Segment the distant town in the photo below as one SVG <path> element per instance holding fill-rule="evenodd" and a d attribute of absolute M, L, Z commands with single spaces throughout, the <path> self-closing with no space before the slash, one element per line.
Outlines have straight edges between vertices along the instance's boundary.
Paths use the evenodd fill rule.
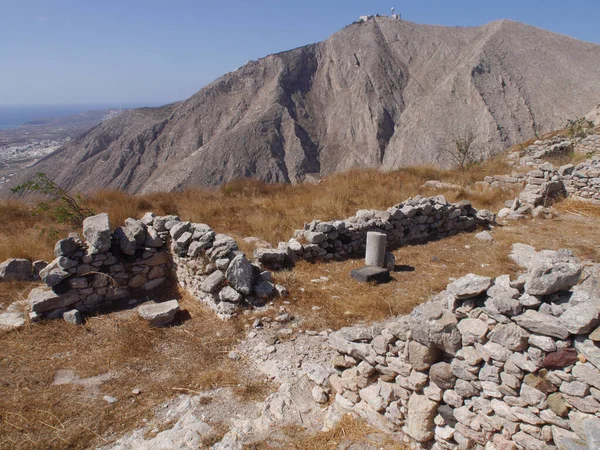
<path fill-rule="evenodd" d="M 63 145 L 98 124 L 122 113 L 126 109 L 109 109 L 92 111 L 55 118 L 38 119 L 24 124 L 16 128 L 7 130 L 0 130 L 0 185 L 6 183 L 20 170 L 30 166 L 40 159 L 55 151 Z"/>

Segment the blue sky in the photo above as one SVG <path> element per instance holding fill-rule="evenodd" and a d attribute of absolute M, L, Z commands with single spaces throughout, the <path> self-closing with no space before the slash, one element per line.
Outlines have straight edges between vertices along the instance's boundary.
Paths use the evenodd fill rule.
<path fill-rule="evenodd" d="M 404 2 L 393 0 L 305 0 L 300 2 L 259 0 L 208 1 L 204 0 L 0 0 L 0 104 L 81 104 L 118 103 L 159 104 L 186 98 L 217 77 L 242 65 L 248 60 L 322 40 L 364 14 L 388 14 L 392 5 L 407 20 L 422 23 L 462 26 L 480 25 L 498 19 L 517 20 L 591 42 L 600 43 L 600 3 L 596 0 L 570 4 L 563 0 L 463 0 L 436 0 Z"/>

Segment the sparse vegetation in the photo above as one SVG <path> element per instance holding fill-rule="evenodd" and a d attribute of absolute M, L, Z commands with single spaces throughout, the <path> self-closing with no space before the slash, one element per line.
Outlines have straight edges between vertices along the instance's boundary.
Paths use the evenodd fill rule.
<path fill-rule="evenodd" d="M 579 117 L 581 118 L 569 119 L 565 127 L 570 138 L 583 138 L 594 132 L 594 123 L 584 117 Z"/>
<path fill-rule="evenodd" d="M 95 212 L 84 204 L 84 200 L 81 196 L 72 194 L 52 180 L 45 174 L 40 172 L 36 174 L 35 178 L 27 181 L 11 189 L 12 192 L 17 194 L 30 193 L 39 193 L 48 197 L 49 201 L 40 201 L 36 207 L 35 212 L 51 211 L 55 218 L 60 223 L 69 223 L 76 226 L 80 226 L 85 218 L 95 214 Z"/>
<path fill-rule="evenodd" d="M 453 167 L 458 168 L 463 174 L 474 165 L 481 163 L 483 159 L 483 155 L 473 147 L 475 136 L 472 131 L 465 131 L 454 136 L 453 141 L 454 146 L 447 148 L 443 147 L 440 151 L 438 157 L 440 160 L 449 162 Z"/>

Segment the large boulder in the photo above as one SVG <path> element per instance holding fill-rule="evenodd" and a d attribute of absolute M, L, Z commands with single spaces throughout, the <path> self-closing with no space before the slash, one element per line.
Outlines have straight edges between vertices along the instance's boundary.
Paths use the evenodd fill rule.
<path fill-rule="evenodd" d="M 83 235 L 88 245 L 88 253 L 103 253 L 109 251 L 111 244 L 111 234 L 109 217 L 105 212 L 97 215 L 86 218 L 83 223 Z"/>
<path fill-rule="evenodd" d="M 33 278 L 33 274 L 32 265 L 30 261 L 26 259 L 20 259 L 15 258 L 7 260 L 0 265 L 0 281 L 31 281 Z"/>

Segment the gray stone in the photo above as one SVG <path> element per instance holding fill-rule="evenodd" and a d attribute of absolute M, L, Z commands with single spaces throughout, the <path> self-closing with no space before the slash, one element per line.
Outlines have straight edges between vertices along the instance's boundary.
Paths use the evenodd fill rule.
<path fill-rule="evenodd" d="M 513 316 L 521 313 L 522 309 L 521 303 L 513 298 L 509 295 L 501 295 L 499 296 L 491 297 L 486 300 L 485 306 L 492 311 L 509 316 Z"/>
<path fill-rule="evenodd" d="M 141 288 L 145 291 L 151 291 L 159 287 L 166 279 L 167 278 L 161 277 L 159 278 L 153 279 L 145 283 Z"/>
<path fill-rule="evenodd" d="M 592 450 L 593 448 L 588 447 L 585 441 L 579 437 L 576 433 L 560 428 L 556 426 L 552 426 L 552 432 L 553 440 L 555 444 L 559 450 Z"/>
<path fill-rule="evenodd" d="M 585 439 L 590 450 L 591 449 L 600 449 L 600 419 L 595 417 L 584 421 L 583 430 L 585 435 Z"/>
<path fill-rule="evenodd" d="M 520 391 L 520 398 L 526 402 L 529 406 L 545 407 L 544 403 L 546 400 L 546 395 L 542 392 L 524 383 L 522 383 Z"/>
<path fill-rule="evenodd" d="M 498 324 L 489 335 L 490 341 L 497 343 L 513 351 L 524 351 L 528 346 L 529 333 L 519 326 L 513 323 L 507 324 Z"/>
<path fill-rule="evenodd" d="M 81 314 L 78 310 L 74 309 L 63 313 L 63 318 L 67 323 L 75 325 L 79 325 L 83 322 Z"/>
<path fill-rule="evenodd" d="M 579 397 L 583 397 L 589 394 L 589 389 L 591 388 L 587 384 L 580 381 L 576 381 L 569 382 L 563 382 L 560 387 L 560 392 L 569 395 Z"/>
<path fill-rule="evenodd" d="M 427 346 L 434 345 L 450 355 L 454 355 L 462 347 L 462 339 L 461 334 L 457 326 L 457 317 L 440 303 L 433 302 L 429 302 L 418 306 L 412 311 L 409 317 L 408 322 L 413 339 Z"/>
<path fill-rule="evenodd" d="M 187 254 L 189 258 L 196 258 L 200 256 L 204 250 L 205 250 L 211 247 L 211 243 L 209 242 L 193 241 L 189 246 Z"/>
<path fill-rule="evenodd" d="M 126 228 L 119 227 L 115 231 L 114 235 L 119 241 L 119 245 L 121 250 L 125 255 L 129 255 L 131 256 L 135 255 L 137 243 L 135 237 L 131 234 L 130 234 Z"/>
<path fill-rule="evenodd" d="M 47 312 L 52 310 L 64 308 L 74 304 L 79 301 L 79 296 L 77 292 L 73 290 L 67 292 L 59 295 L 50 290 L 35 288 L 33 288 L 28 297 L 33 312 L 40 313 Z"/>
<path fill-rule="evenodd" d="M 203 292 L 212 293 L 216 292 L 221 285 L 225 279 L 225 275 L 221 270 L 217 270 L 213 272 L 201 283 L 200 288 Z"/>
<path fill-rule="evenodd" d="M 258 298 L 262 299 L 266 299 L 272 296 L 275 288 L 273 284 L 269 282 L 261 280 L 253 286 L 254 293 Z"/>
<path fill-rule="evenodd" d="M 176 314 L 179 310 L 179 305 L 177 300 L 170 300 L 170 301 L 159 303 L 145 303 L 138 308 L 139 315 L 145 320 L 148 321 L 151 326 L 164 326 L 173 322 Z"/>
<path fill-rule="evenodd" d="M 288 256 L 288 251 L 284 249 L 258 248 L 253 251 L 254 258 L 260 263 L 267 266 L 272 265 L 281 265 L 285 263 Z"/>
<path fill-rule="evenodd" d="M 484 242 L 491 242 L 494 240 L 490 233 L 487 231 L 483 231 L 481 232 L 476 234 L 475 237 L 478 240 Z"/>
<path fill-rule="evenodd" d="M 466 318 L 458 322 L 457 326 L 462 336 L 462 342 L 463 346 L 474 344 L 476 342 L 482 343 L 485 342 L 485 338 L 489 330 L 487 324 L 481 320 L 477 319 L 470 318 Z"/>
<path fill-rule="evenodd" d="M 252 288 L 254 279 L 254 274 L 252 265 L 243 254 L 240 254 L 231 261 L 226 271 L 226 277 L 228 281 L 234 289 L 244 295 L 248 295 L 252 292 Z"/>
<path fill-rule="evenodd" d="M 30 261 L 26 259 L 12 258 L 14 259 L 9 259 L 0 264 L 0 281 L 31 281 L 33 278 L 33 274 L 32 265 Z"/>
<path fill-rule="evenodd" d="M 234 303 L 240 302 L 242 298 L 242 295 L 233 288 L 230 286 L 225 286 L 224 288 L 219 291 L 219 298 L 221 301 L 225 301 L 229 302 Z"/>
<path fill-rule="evenodd" d="M 535 361 L 531 360 L 527 354 L 518 353 L 514 353 L 509 357 L 509 361 L 519 368 L 525 371 L 533 373 L 539 369 L 539 365 Z"/>
<path fill-rule="evenodd" d="M 551 315 L 545 314 L 532 310 L 527 310 L 522 315 L 513 317 L 513 320 L 522 327 L 532 332 L 548 336 L 556 337 L 562 339 L 567 339 L 570 335 L 569 331 L 560 323 L 559 319 Z"/>
<path fill-rule="evenodd" d="M 408 435 L 417 441 L 423 443 L 431 440 L 434 436 L 434 430 L 435 428 L 434 419 L 437 412 L 438 403 L 430 400 L 423 394 L 413 393 L 410 398 L 408 404 L 407 422 L 406 431 Z"/>
<path fill-rule="evenodd" d="M 319 232 L 306 232 L 305 235 L 306 240 L 311 244 L 319 244 L 327 240 L 327 236 L 325 233 Z"/>
<path fill-rule="evenodd" d="M 490 277 L 479 276 L 474 274 L 467 274 L 467 275 L 453 282 L 447 286 L 447 291 L 455 295 L 457 299 L 466 299 L 478 296 L 492 286 L 493 282 Z"/>
<path fill-rule="evenodd" d="M 6 330 L 19 329 L 25 325 L 25 316 L 23 312 L 17 311 L 8 311 L 6 312 L 0 313 L 0 330 Z"/>
<path fill-rule="evenodd" d="M 191 222 L 178 222 L 172 226 L 169 230 L 169 233 L 172 239 L 172 240 L 177 241 L 181 235 L 190 230 L 191 226 Z"/>
<path fill-rule="evenodd" d="M 528 274 L 525 286 L 525 293 L 532 295 L 548 295 L 560 291 L 567 291 L 577 283 L 581 275 L 583 268 L 580 264 L 570 261 L 543 260 L 532 267 Z"/>
<path fill-rule="evenodd" d="M 596 388 L 596 389 L 600 389 L 600 370 L 589 362 L 584 363 L 578 362 L 573 368 L 572 372 L 573 376 L 579 380 L 584 382 Z"/>
<path fill-rule="evenodd" d="M 479 348 L 480 351 L 494 360 L 498 361 L 503 362 L 507 361 L 511 354 L 509 350 L 503 346 L 497 343 L 493 342 L 489 342 Z"/>
<path fill-rule="evenodd" d="M 578 304 L 567 309 L 559 318 L 560 323 L 572 334 L 581 334 L 588 333 L 594 329 L 600 322 L 600 313 L 597 305 L 593 302 L 587 302 Z"/>
<path fill-rule="evenodd" d="M 579 353 L 583 354 L 588 361 L 598 368 L 600 368 L 600 348 L 592 341 L 588 339 L 583 335 L 574 337 L 573 344 L 575 348 Z"/>
<path fill-rule="evenodd" d="M 555 341 L 550 337 L 537 335 L 533 334 L 528 339 L 529 344 L 547 352 L 553 352 L 557 349 Z"/>
<path fill-rule="evenodd" d="M 390 273 L 389 269 L 384 268 L 380 267 L 370 266 L 366 266 L 361 268 L 352 270 L 350 274 L 352 278 L 360 282 L 364 282 L 385 283 L 390 280 Z"/>
<path fill-rule="evenodd" d="M 450 364 L 445 362 L 440 362 L 432 365 L 429 371 L 429 376 L 432 382 L 434 383 L 442 389 L 453 389 L 456 381 L 456 376 L 452 373 L 452 369 Z"/>
<path fill-rule="evenodd" d="M 424 345 L 416 341 L 411 340 L 408 344 L 408 353 L 409 361 L 415 370 L 422 371 L 429 369 L 431 365 L 432 365 L 438 361 L 440 357 L 440 352 L 436 347 Z"/>
<path fill-rule="evenodd" d="M 111 244 L 111 234 L 109 217 L 105 212 L 97 215 L 86 218 L 83 222 L 83 236 L 88 245 L 88 253 L 103 253 L 109 251 Z"/>
<path fill-rule="evenodd" d="M 55 257 L 67 256 L 74 252 L 78 248 L 77 241 L 72 237 L 68 237 L 70 238 L 63 239 L 56 242 L 54 250 Z"/>
<path fill-rule="evenodd" d="M 157 248 L 161 248 L 164 244 L 162 239 L 156 230 L 152 227 L 147 227 L 145 239 L 143 245 L 144 247 Z"/>

